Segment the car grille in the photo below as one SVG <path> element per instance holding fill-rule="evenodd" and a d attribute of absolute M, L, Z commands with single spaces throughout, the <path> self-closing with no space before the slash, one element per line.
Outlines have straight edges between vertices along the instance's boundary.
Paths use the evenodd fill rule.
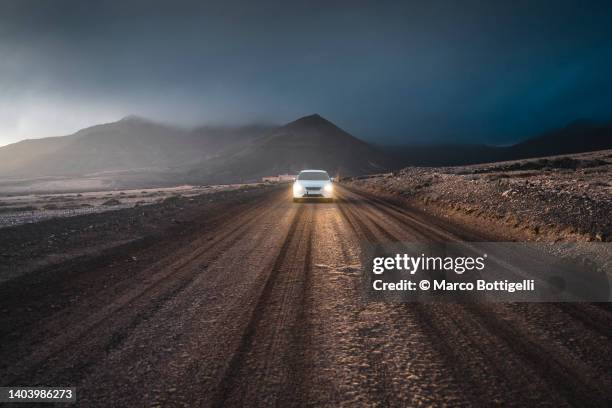
<path fill-rule="evenodd" d="M 322 189 L 319 187 L 306 187 L 306 190 L 311 191 L 319 191 Z"/>

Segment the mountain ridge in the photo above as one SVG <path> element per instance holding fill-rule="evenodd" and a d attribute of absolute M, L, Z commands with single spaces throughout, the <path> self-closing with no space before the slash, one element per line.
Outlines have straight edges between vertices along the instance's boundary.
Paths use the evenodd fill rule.
<path fill-rule="evenodd" d="M 444 166 L 481 163 L 598 150 L 612 147 L 612 124 L 581 120 L 574 121 L 563 128 L 533 137 L 511 146 L 461 145 L 455 144 L 439 145 L 375 146 L 355 137 L 319 114 L 312 113 L 280 126 L 256 123 L 239 126 L 202 126 L 191 129 L 161 123 L 136 115 L 129 115 L 117 121 L 90 126 L 66 136 L 57 136 L 39 139 L 27 139 L 0 148 L 0 178 L 71 177 L 84 177 L 101 173 L 131 173 L 138 173 L 141 180 L 149 184 L 193 183 L 198 184 L 255 181 L 264 176 L 286 173 L 295 173 L 304 168 L 323 168 L 334 174 L 343 176 L 378 173 L 412 165 L 429 166 Z"/>
<path fill-rule="evenodd" d="M 260 136 L 270 131 L 270 127 L 211 127 L 191 129 L 160 123 L 134 115 L 129 115 L 115 122 L 94 125 L 79 130 L 69 135 L 26 140 L 0 147 L 0 177 L 65 176 L 80 175 L 102 171 L 121 171 L 133 168 L 154 167 L 162 168 L 186 166 L 191 163 L 197 163 L 208 157 L 216 154 L 231 145 L 240 142 L 248 136 Z M 224 137 L 218 137 L 221 132 Z"/>
<path fill-rule="evenodd" d="M 449 166 L 474 164 L 569 154 L 601 150 L 612 149 L 612 122 L 600 122 L 584 119 L 579 119 L 569 123 L 564 127 L 539 134 L 528 138 L 509 146 L 492 146 L 484 144 L 423 144 L 379 146 L 380 149 L 394 156 L 401 162 L 403 167 L 410 166 Z"/>
<path fill-rule="evenodd" d="M 317 114 L 312 114 L 299 118 L 276 129 L 270 134 L 263 137 L 248 145 L 230 152 L 217 160 L 213 160 L 190 171 L 189 175 L 192 180 L 234 180 L 241 181 L 258 179 L 263 176 L 284 173 L 296 173 L 305 168 L 321 168 L 335 174 L 354 175 L 389 170 L 392 159 L 374 147 L 353 136 L 328 120 Z"/>

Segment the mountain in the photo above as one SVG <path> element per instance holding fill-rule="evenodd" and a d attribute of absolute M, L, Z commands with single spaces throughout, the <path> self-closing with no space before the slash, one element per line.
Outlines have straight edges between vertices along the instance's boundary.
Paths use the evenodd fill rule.
<path fill-rule="evenodd" d="M 525 140 L 514 145 L 501 147 L 478 144 L 426 144 L 381 146 L 380 149 L 400 161 L 403 166 L 448 166 L 472 164 L 558 155 L 593 151 L 607 149 L 612 149 L 612 123 L 601 123 L 585 120 L 577 120 L 563 128 L 548 132 Z"/>
<path fill-rule="evenodd" d="M 585 120 L 578 120 L 571 123 L 564 128 L 549 132 L 522 142 L 510 147 L 508 155 L 512 156 L 517 159 L 532 157 L 585 152 L 612 148 L 612 123 L 601 123 Z"/>
<path fill-rule="evenodd" d="M 399 167 L 414 166 L 451 166 L 491 162 L 503 160 L 504 154 L 504 148 L 489 146 L 482 144 L 415 144 L 413 145 L 396 145 L 380 146 L 381 150 L 392 156 L 401 163 Z"/>
<path fill-rule="evenodd" d="M 497 147 L 482 145 L 421 145 L 376 147 L 356 138 L 318 114 L 314 114 L 300 118 L 281 127 L 259 124 L 238 127 L 210 126 L 189 129 L 157 123 L 137 116 L 129 116 L 118 121 L 89 127 L 68 136 L 26 140 L 0 148 L 0 181 L 44 178 L 102 178 L 113 186 L 139 186 L 168 185 L 182 183 L 223 183 L 253 181 L 265 176 L 287 173 L 294 174 L 305 168 L 321 168 L 333 175 L 348 176 L 382 172 L 410 165 L 431 166 L 446 166 L 488 162 L 573 153 L 612 148 L 612 124 L 577 121 L 562 129 L 550 132 L 508 147 Z"/>
<path fill-rule="evenodd" d="M 116 122 L 92 126 L 67 136 L 27 140 L 0 148 L 0 180 L 18 179 L 31 180 L 47 177 L 59 179 L 104 179 L 106 184 L 116 187 L 162 185 L 185 183 L 223 183 L 259 180 L 263 176 L 285 173 L 296 173 L 305 168 L 320 168 L 328 170 L 330 174 L 353 175 L 385 171 L 396 166 L 394 161 L 374 147 L 354 137 L 318 114 L 304 117 L 280 127 L 258 124 L 237 127 L 203 126 L 192 130 L 158 123 L 136 116 L 129 116 Z"/>
<path fill-rule="evenodd" d="M 244 145 L 252 141 L 269 134 L 277 129 L 278 125 L 262 124 L 248 124 L 248 125 L 232 127 L 230 126 L 203 126 L 195 129 L 193 132 L 207 140 L 207 149 L 212 154 L 219 154 L 230 148 Z"/>
<path fill-rule="evenodd" d="M 142 170 L 153 171 L 163 171 L 169 168 L 181 168 L 198 163 L 228 148 L 269 132 L 273 128 L 264 126 L 231 127 L 204 127 L 192 130 L 161 124 L 135 116 L 129 116 L 119 121 L 90 127 L 68 136 L 26 140 L 0 148 L 0 176 L 17 176 L 22 177 L 45 176 L 80 176 L 93 173 Z"/>
<path fill-rule="evenodd" d="M 330 174 L 353 175 L 380 172 L 394 167 L 394 160 L 374 147 L 356 138 L 326 119 L 317 114 L 300 118 L 277 129 L 268 136 L 253 140 L 249 143 L 203 163 L 188 174 L 191 180 L 203 181 L 233 180 L 238 181 L 257 180 L 264 176 L 288 173 L 295 174 L 301 170 L 310 168 L 327 170 Z"/>

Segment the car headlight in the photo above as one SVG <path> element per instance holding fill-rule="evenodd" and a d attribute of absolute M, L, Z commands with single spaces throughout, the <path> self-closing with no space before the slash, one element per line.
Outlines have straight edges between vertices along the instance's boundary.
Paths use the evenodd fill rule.
<path fill-rule="evenodd" d="M 329 183 L 324 186 L 324 190 L 329 193 L 333 192 L 333 185 L 330 183 Z"/>
<path fill-rule="evenodd" d="M 293 188 L 294 193 L 300 193 L 304 190 L 303 189 L 302 185 L 298 183 L 294 183 Z"/>

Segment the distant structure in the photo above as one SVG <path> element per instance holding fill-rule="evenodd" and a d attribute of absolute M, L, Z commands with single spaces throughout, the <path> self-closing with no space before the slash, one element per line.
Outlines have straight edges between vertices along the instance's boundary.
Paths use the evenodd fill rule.
<path fill-rule="evenodd" d="M 279 182 L 286 182 L 293 181 L 296 179 L 297 175 L 283 174 L 278 176 L 279 180 Z"/>
<path fill-rule="evenodd" d="M 263 177 L 262 180 L 264 182 L 276 183 L 283 182 L 290 182 L 294 181 L 297 176 L 296 175 L 284 174 L 280 174 L 282 175 L 275 176 L 271 176 Z"/>

